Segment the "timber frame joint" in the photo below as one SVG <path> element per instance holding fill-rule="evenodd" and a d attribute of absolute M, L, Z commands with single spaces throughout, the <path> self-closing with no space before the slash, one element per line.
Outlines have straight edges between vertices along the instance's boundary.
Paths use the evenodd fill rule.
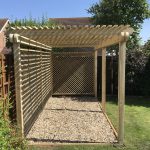
<path fill-rule="evenodd" d="M 9 40 L 12 44 L 14 42 L 15 43 L 19 43 L 19 34 L 9 34 Z"/>
<path fill-rule="evenodd" d="M 125 43 L 128 39 L 130 35 L 129 32 L 121 32 L 121 37 L 123 37 L 123 41 L 125 41 Z"/>

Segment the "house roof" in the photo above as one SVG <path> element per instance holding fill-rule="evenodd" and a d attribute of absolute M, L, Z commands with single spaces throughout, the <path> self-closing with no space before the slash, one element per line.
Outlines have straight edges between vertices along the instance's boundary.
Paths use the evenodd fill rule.
<path fill-rule="evenodd" d="M 4 18 L 2 19 L 0 19 L 0 32 L 5 28 L 8 22 L 8 19 Z"/>
<path fill-rule="evenodd" d="M 9 20 L 7 19 L 0 19 L 0 53 L 7 54 L 10 52 L 10 49 L 6 48 L 6 41 L 5 32 L 2 31 L 6 31 L 6 28 L 9 22 Z"/>
<path fill-rule="evenodd" d="M 87 17 L 77 17 L 75 18 L 49 18 L 50 21 L 53 21 L 57 23 L 57 24 L 66 25 L 91 25 L 92 23 L 91 18 Z"/>
<path fill-rule="evenodd" d="M 74 26 L 68 25 L 66 26 L 62 25 L 64 26 L 60 26 L 46 27 L 48 26 L 42 27 L 34 27 L 36 26 L 30 27 L 25 26 L 17 27 L 11 27 L 11 35 L 16 34 L 21 37 L 24 37 L 31 40 L 25 40 L 28 41 L 28 42 L 32 40 L 36 41 L 51 47 L 100 47 L 106 47 L 111 45 L 116 44 L 124 40 L 127 35 L 128 37 L 131 33 L 132 35 L 133 29 L 128 25 L 119 25 L 121 26 L 116 25 L 112 26 L 113 25 L 107 25 L 109 26 L 104 25 L 100 26 L 100 25 L 95 26 L 93 25 L 72 25 Z M 18 39 L 21 40 L 21 39 L 22 38 Z"/>

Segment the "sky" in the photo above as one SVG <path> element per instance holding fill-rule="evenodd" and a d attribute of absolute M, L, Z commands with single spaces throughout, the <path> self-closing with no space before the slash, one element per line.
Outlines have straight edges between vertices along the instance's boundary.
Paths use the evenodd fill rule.
<path fill-rule="evenodd" d="M 87 9 L 93 4 L 99 1 L 97 0 L 0 0 L 0 18 L 9 18 L 10 20 L 19 19 L 31 16 L 34 18 L 41 18 L 42 16 L 43 15 L 48 17 L 49 18 L 69 17 L 85 17 L 89 16 L 90 17 L 91 15 L 87 13 Z M 145 20 L 142 26 L 141 33 L 140 31 L 140 35 L 142 38 L 142 44 L 150 38 L 150 19 L 146 19 L 148 20 Z M 150 4 L 150 0 L 148 0 L 149 2 Z"/>

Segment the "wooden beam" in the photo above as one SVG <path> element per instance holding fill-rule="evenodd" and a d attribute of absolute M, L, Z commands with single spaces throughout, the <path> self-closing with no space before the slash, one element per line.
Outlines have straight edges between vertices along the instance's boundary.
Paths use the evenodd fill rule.
<path fill-rule="evenodd" d="M 122 32 L 129 35 L 130 34 L 133 32 L 133 29 L 128 26 L 121 25 L 121 26 L 114 25 L 114 26 L 109 25 L 107 26 L 99 26 L 99 25 L 95 27 L 93 26 L 81 26 L 83 27 L 77 26 L 66 26 L 65 29 L 62 26 L 48 29 L 44 27 L 43 26 L 42 30 L 40 26 L 39 28 L 35 27 L 30 29 L 26 29 L 29 27 L 17 27 L 12 29 L 11 33 L 17 33 L 23 36 L 27 37 L 31 39 L 45 44 L 54 47 L 67 47 L 71 46 L 72 47 L 78 45 L 81 47 L 83 45 L 85 45 L 85 47 L 88 47 L 90 44 L 92 48 L 94 46 L 99 46 L 99 48 L 107 47 L 114 44 L 121 42 L 124 39 L 120 32 Z"/>
<path fill-rule="evenodd" d="M 107 115 L 107 113 L 102 112 L 105 116 L 113 131 L 116 137 L 117 138 L 118 138 L 118 134 L 113 124 Z M 100 102 L 100 107 L 102 110 L 102 106 Z"/>
<path fill-rule="evenodd" d="M 94 89 L 95 97 L 97 97 L 97 50 L 95 50 L 94 53 Z"/>
<path fill-rule="evenodd" d="M 16 97 L 16 102 L 17 118 L 17 124 L 21 131 L 22 138 L 24 135 L 24 128 L 23 117 L 22 102 L 22 80 L 21 65 L 20 49 L 20 44 L 18 43 L 13 43 L 14 59 L 14 63 L 15 77 L 15 81 Z"/>
<path fill-rule="evenodd" d="M 59 48 L 65 47 L 63 48 L 67 47 L 65 48 L 71 47 L 69 48 L 74 47 L 72 48 L 77 47 L 85 47 L 83 48 L 88 47 L 93 47 L 96 45 L 94 44 L 80 44 L 80 45 L 76 43 L 74 44 L 60 44 L 59 42 L 59 44 L 45 43 L 45 44 L 49 45 L 54 48 L 55 47 L 57 48 L 61 47 Z"/>
<path fill-rule="evenodd" d="M 126 51 L 126 42 L 124 41 L 122 42 L 120 42 L 119 45 L 119 59 L 118 74 L 118 98 L 119 114 L 119 126 L 118 137 L 118 141 L 120 145 L 123 145 L 124 135 L 124 112 L 125 96 L 125 67 Z"/>
<path fill-rule="evenodd" d="M 105 113 L 106 110 L 106 48 L 103 48 L 102 51 L 102 108 Z"/>
<path fill-rule="evenodd" d="M 48 50 L 48 49 L 51 50 L 51 47 L 39 42 L 33 40 L 29 38 L 27 38 L 23 36 L 21 36 L 17 34 L 9 34 L 9 38 L 10 42 L 14 43 L 12 42 L 16 41 L 14 42 L 26 45 L 30 45 L 34 47 L 37 47 Z"/>
<path fill-rule="evenodd" d="M 48 148 L 49 150 L 52 146 L 52 148 L 56 147 L 69 146 L 88 146 L 86 145 L 91 146 L 111 146 L 116 145 L 117 147 L 117 143 L 116 142 L 112 143 L 104 143 L 102 142 L 96 143 L 97 142 L 89 143 L 86 142 L 86 143 L 81 142 L 83 143 L 79 143 L 75 142 L 77 143 L 73 142 L 69 143 L 65 143 L 61 142 L 63 143 L 60 143 L 56 142 L 58 143 L 46 142 L 34 142 L 27 140 L 28 144 L 28 148 L 31 149 L 33 148 L 36 149 L 40 148 L 43 149 L 47 148 L 46 149 Z"/>
<path fill-rule="evenodd" d="M 131 33 L 133 33 L 129 30 L 131 32 L 123 32 L 119 31 L 121 32 L 115 35 L 111 35 L 111 33 L 109 38 L 109 36 L 101 39 L 100 42 L 99 42 L 95 45 L 99 48 L 109 47 L 109 46 L 117 44 L 124 41 L 124 40 L 128 39 L 128 38 L 130 34 Z"/>
<path fill-rule="evenodd" d="M 97 45 L 99 48 L 103 48 L 113 45 L 117 44 L 125 39 L 123 37 L 119 35 L 115 35 L 115 36 L 110 37 L 112 38 L 107 38 L 107 37 L 103 39 L 102 37 L 102 41 L 101 39 L 99 43 L 97 43 Z"/>

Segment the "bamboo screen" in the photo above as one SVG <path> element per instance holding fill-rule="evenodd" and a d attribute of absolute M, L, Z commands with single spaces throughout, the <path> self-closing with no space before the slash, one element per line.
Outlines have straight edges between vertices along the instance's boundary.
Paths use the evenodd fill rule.
<path fill-rule="evenodd" d="M 38 115 L 37 115 L 40 111 L 46 102 L 48 98 L 52 95 L 52 52 L 49 50 L 35 49 L 29 48 L 31 49 L 20 48 L 21 66 L 22 78 L 21 76 L 22 84 L 22 94 L 21 92 L 22 98 L 22 107 L 23 115 L 24 129 L 24 133 L 26 134 L 34 122 Z"/>
<path fill-rule="evenodd" d="M 92 52 L 57 52 L 53 53 L 53 90 L 54 94 L 52 95 L 94 95 L 94 53 Z"/>

